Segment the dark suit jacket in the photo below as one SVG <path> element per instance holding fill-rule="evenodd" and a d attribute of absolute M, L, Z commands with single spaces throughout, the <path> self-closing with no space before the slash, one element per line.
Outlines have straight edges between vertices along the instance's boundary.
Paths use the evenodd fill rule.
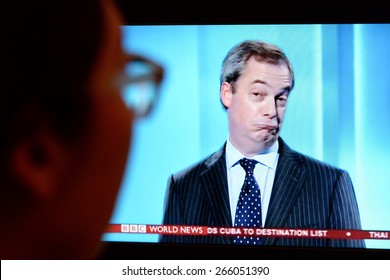
<path fill-rule="evenodd" d="M 347 172 L 301 154 L 291 149 L 279 137 L 279 158 L 265 226 L 271 228 L 341 229 L 361 229 L 359 211 L 351 179 Z M 223 227 L 232 227 L 231 215 L 229 200 L 225 154 L 225 144 L 220 150 L 194 165 L 170 177 L 168 182 L 163 223 L 167 225 L 197 225 Z M 310 238 L 266 238 L 263 239 L 263 245 L 274 246 L 355 247 L 366 247 L 363 240 L 345 240 Z M 232 244 L 232 237 L 211 235 L 207 236 L 188 236 L 162 235 L 159 242 L 179 243 Z"/>

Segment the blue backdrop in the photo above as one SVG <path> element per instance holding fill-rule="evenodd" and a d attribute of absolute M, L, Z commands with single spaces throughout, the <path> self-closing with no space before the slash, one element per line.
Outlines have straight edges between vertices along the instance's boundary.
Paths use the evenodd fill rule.
<path fill-rule="evenodd" d="M 280 46 L 291 60 L 296 76 L 296 85 L 290 98 L 281 135 L 290 147 L 324 161 L 348 170 L 353 180 L 361 214 L 363 230 L 390 230 L 390 184 L 387 176 L 390 170 L 390 129 L 390 76 L 388 68 L 390 61 L 390 25 L 378 24 L 342 24 L 320 25 L 243 25 L 123 26 L 124 46 L 126 50 L 143 54 L 158 61 L 164 66 L 166 73 L 158 106 L 150 118 L 138 121 L 135 127 L 135 135 L 126 173 L 111 223 L 161 224 L 167 179 L 170 175 L 196 162 L 221 147 L 227 137 L 227 116 L 219 102 L 219 72 L 223 58 L 232 46 L 245 39 L 260 39 Z M 136 241 L 155 242 L 158 237 L 153 235 L 115 234 L 104 234 L 103 241 Z M 390 248 L 390 240 L 367 240 L 367 246 L 373 248 Z"/>

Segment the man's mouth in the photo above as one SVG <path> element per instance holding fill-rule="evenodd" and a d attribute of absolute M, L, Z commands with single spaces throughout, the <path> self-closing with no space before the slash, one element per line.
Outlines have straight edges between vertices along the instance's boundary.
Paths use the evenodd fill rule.
<path fill-rule="evenodd" d="M 260 129 L 272 130 L 274 130 L 278 128 L 278 126 L 273 124 L 256 124 L 255 126 Z"/>
<path fill-rule="evenodd" d="M 279 131 L 279 129 L 278 125 L 272 124 L 257 124 L 255 125 L 258 129 L 263 130 L 268 130 L 272 135 L 276 135 Z"/>

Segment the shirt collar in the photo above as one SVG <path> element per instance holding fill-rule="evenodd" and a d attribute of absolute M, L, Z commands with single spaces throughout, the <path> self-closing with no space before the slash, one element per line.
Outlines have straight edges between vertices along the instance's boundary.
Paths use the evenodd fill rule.
<path fill-rule="evenodd" d="M 252 159 L 254 159 L 260 163 L 270 168 L 276 169 L 276 165 L 277 161 L 276 160 L 278 155 L 278 151 L 279 145 L 278 141 L 275 141 L 275 142 L 271 147 L 252 157 Z M 236 165 L 241 158 L 246 157 L 240 153 L 233 145 L 231 142 L 229 137 L 228 136 L 226 147 L 226 158 L 227 168 L 229 169 Z"/>

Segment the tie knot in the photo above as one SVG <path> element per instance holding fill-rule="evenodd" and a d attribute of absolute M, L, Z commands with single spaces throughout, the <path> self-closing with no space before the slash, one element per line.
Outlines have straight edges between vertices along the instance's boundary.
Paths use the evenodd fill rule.
<path fill-rule="evenodd" d="M 254 168 L 257 162 L 258 161 L 251 159 L 243 158 L 240 160 L 240 164 L 248 175 L 248 173 L 253 173 Z"/>

